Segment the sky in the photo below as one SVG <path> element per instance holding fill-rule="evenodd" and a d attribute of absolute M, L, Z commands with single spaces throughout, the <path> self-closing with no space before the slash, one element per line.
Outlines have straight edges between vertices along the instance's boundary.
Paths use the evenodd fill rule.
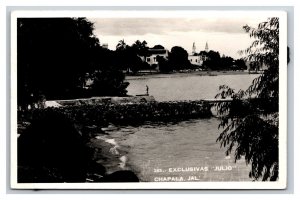
<path fill-rule="evenodd" d="M 206 41 L 210 50 L 219 51 L 221 55 L 231 56 L 236 59 L 243 57 L 237 52 L 247 48 L 253 40 L 243 29 L 242 27 L 247 24 L 256 28 L 259 23 L 267 20 L 266 17 L 255 16 L 246 18 L 245 17 L 225 18 L 215 16 L 217 17 L 187 18 L 106 18 L 89 18 L 90 21 L 94 23 L 94 33 L 99 39 L 101 44 L 107 43 L 109 49 L 114 50 L 118 42 L 123 39 L 127 45 L 132 45 L 137 40 L 146 41 L 149 47 L 159 44 L 170 50 L 174 46 L 181 46 L 190 54 L 192 50 L 193 43 L 195 42 L 197 52 L 204 50 Z"/>

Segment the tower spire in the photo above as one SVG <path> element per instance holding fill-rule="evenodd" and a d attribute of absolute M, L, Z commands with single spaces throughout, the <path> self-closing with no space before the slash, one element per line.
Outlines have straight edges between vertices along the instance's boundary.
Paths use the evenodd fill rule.
<path fill-rule="evenodd" d="M 193 54 L 197 53 L 196 52 L 196 49 L 195 42 L 193 42 L 192 53 Z"/>
<path fill-rule="evenodd" d="M 206 41 L 205 50 L 207 53 L 209 51 L 208 44 Z"/>

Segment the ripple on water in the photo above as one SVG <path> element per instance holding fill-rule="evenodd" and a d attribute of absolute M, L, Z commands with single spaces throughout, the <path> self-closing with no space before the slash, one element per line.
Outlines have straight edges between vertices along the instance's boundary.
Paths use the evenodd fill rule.
<path fill-rule="evenodd" d="M 118 145 L 117 150 L 120 152 L 118 166 L 121 167 L 130 166 L 131 169 L 136 172 L 143 181 L 153 181 L 158 174 L 153 170 L 158 169 L 166 170 L 163 175 L 179 175 L 177 174 L 168 173 L 168 168 L 194 167 L 201 166 L 208 166 L 209 172 L 197 172 L 202 181 L 229 181 L 242 180 L 249 181 L 248 175 L 249 171 L 249 167 L 245 165 L 244 159 L 235 163 L 233 156 L 225 156 L 225 148 L 220 148 L 220 144 L 215 141 L 220 132 L 217 127 L 219 122 L 215 117 L 210 119 L 201 119 L 169 124 L 163 123 L 151 125 L 152 124 L 142 125 L 139 127 L 120 127 L 118 130 L 109 132 L 108 138 L 99 137 L 114 145 Z M 184 176 L 193 175 L 194 172 L 182 172 L 181 175 Z M 220 171 L 216 170 L 216 166 L 221 166 Z M 221 170 L 231 168 L 231 170 Z M 124 159 L 126 160 L 124 165 Z M 234 176 L 231 175 L 233 172 Z"/>

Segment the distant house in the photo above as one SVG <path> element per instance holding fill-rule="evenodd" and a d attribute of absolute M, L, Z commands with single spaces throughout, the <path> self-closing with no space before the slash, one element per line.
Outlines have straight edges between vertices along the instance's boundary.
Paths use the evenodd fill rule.
<path fill-rule="evenodd" d="M 203 55 L 196 54 L 192 55 L 189 55 L 188 58 L 191 64 L 195 65 L 202 66 L 204 61 L 207 60 L 207 56 Z"/>
<path fill-rule="evenodd" d="M 202 61 L 201 56 L 197 55 L 189 55 L 188 58 L 191 64 L 201 66 L 203 65 L 203 59 Z"/>
<path fill-rule="evenodd" d="M 158 65 L 157 56 L 160 56 L 165 58 L 166 59 L 168 58 L 168 54 L 169 54 L 168 50 L 164 49 L 157 49 L 149 48 L 148 51 L 149 55 L 144 58 L 141 58 L 151 66 L 154 65 Z"/>

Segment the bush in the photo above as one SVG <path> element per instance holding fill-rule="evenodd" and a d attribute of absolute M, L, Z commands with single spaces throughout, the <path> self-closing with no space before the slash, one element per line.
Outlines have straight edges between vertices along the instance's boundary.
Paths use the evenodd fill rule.
<path fill-rule="evenodd" d="M 84 145 L 81 136 L 70 119 L 63 114 L 49 109 L 43 116 L 37 117 L 35 116 L 31 122 L 31 124 L 21 135 L 18 140 L 18 182 L 35 182 L 39 183 L 46 182 L 84 182 L 86 176 L 88 153 L 87 149 Z"/>

